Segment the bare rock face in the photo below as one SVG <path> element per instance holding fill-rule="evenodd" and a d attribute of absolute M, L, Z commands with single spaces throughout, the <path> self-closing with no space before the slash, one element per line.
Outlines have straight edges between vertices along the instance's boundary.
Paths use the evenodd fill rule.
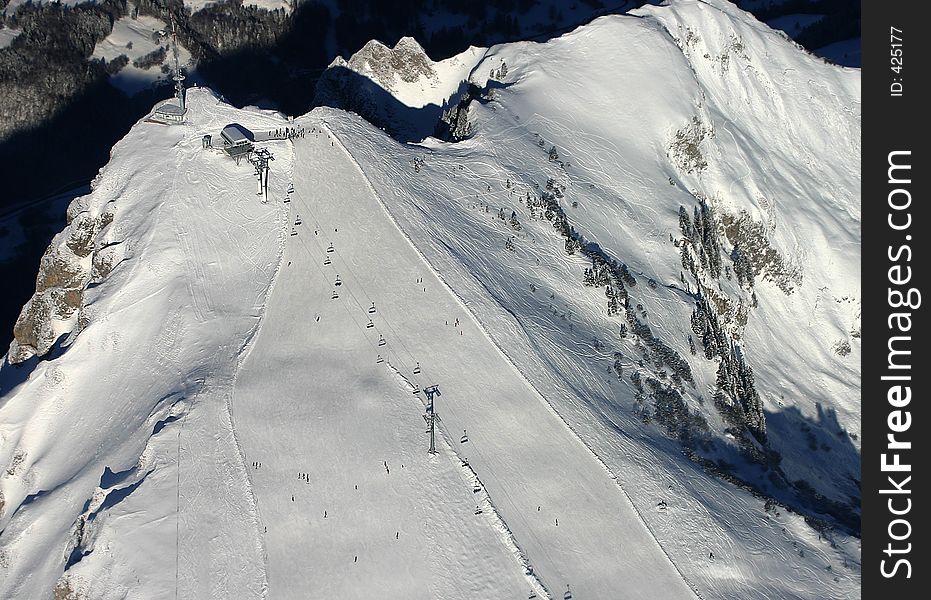
<path fill-rule="evenodd" d="M 352 111 L 374 124 L 390 132 L 412 127 L 403 114 L 408 107 L 404 103 L 404 86 L 435 86 L 439 80 L 432 61 L 423 49 L 413 38 L 405 37 L 400 39 L 393 49 L 375 40 L 370 41 L 347 61 L 340 57 L 336 58 L 322 75 L 317 85 L 314 106 L 327 106 Z M 438 115 L 434 115 L 430 124 L 432 129 Z"/>
<path fill-rule="evenodd" d="M 9 350 L 8 359 L 11 364 L 20 363 L 33 356 L 43 356 L 50 350 L 60 335 L 73 330 L 82 306 L 84 290 L 93 277 L 109 271 L 101 266 L 111 264 L 111 259 L 97 259 L 98 238 L 101 233 L 113 220 L 113 214 L 108 211 L 96 216 L 86 210 L 83 198 L 77 198 L 69 208 L 69 223 L 63 231 L 55 236 L 42 258 L 33 297 L 27 302 L 14 326 L 14 338 Z"/>
<path fill-rule="evenodd" d="M 412 37 L 402 37 L 392 49 L 375 40 L 369 41 L 360 51 L 353 55 L 348 63 L 350 69 L 366 75 L 389 92 L 396 93 L 395 85 L 396 79 L 406 83 L 415 83 L 423 79 L 437 79 L 432 62 L 422 47 Z"/>

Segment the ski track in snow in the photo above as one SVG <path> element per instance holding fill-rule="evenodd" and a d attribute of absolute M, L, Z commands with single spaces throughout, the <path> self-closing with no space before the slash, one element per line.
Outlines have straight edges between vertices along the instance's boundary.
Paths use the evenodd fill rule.
<path fill-rule="evenodd" d="M 618 478 L 596 452 L 585 442 L 532 382 L 525 375 L 507 353 L 491 335 L 485 326 L 467 304 L 445 280 L 439 270 L 434 267 L 396 220 L 369 180 L 361 166 L 345 145 L 324 121 L 327 131 L 333 137 L 364 179 L 369 190 L 396 229 L 407 241 L 409 245 L 431 271 L 443 284 L 444 290 L 455 297 L 460 307 L 471 318 L 487 340 L 498 352 L 503 360 L 522 380 L 548 409 L 550 413 L 558 419 L 576 442 L 587 450 L 623 494 L 628 506 L 635 512 L 640 523 L 649 533 L 653 543 L 663 554 L 682 580 L 697 597 L 701 597 L 659 542 L 650 526 L 644 519 L 628 494 L 621 485 Z M 495 299 L 501 307 L 507 310 L 503 303 Z M 491 297 L 495 298 L 494 293 L 486 288 Z M 563 382 L 570 386 L 569 382 Z"/>
<path fill-rule="evenodd" d="M 268 110 L 231 108 L 204 90 L 189 89 L 189 122 L 178 128 L 139 123 L 116 147 L 89 195 L 75 200 L 68 215 L 112 219 L 94 241 L 98 253 L 115 244 L 111 274 L 88 286 L 78 315 L 53 324 L 62 346 L 0 402 L 0 450 L 8 464 L 1 479 L 0 595 L 41 598 L 62 580 L 87 597 L 115 600 L 142 590 L 153 597 L 486 599 L 527 597 L 561 598 L 568 585 L 575 597 L 849 597 L 859 584 L 859 540 L 834 531 L 823 537 L 797 514 L 764 507 L 761 498 L 701 471 L 641 408 L 629 383 L 611 371 L 612 351 L 636 371 L 640 341 L 617 336 L 620 319 L 605 314 L 603 290 L 580 284 L 585 258 L 566 255 L 551 223 L 522 203 L 550 177 L 567 189 L 563 204 L 573 228 L 659 288 L 632 287 L 653 332 L 689 360 L 696 384 L 678 386 L 690 408 L 706 416 L 713 435 L 723 440 L 721 417 L 701 403 L 714 384 L 714 362 L 686 355 L 693 295 L 679 289 L 677 209 L 705 194 L 717 210 L 746 213 L 766 226 L 765 239 L 806 276 L 791 297 L 764 280 L 754 288 L 761 301 L 742 334 L 770 418 L 789 413 L 773 438 L 789 477 L 806 479 L 843 502 L 859 442 L 812 460 L 797 428 L 811 421 L 819 435 L 857 433 L 858 399 L 847 393 L 858 382 L 859 214 L 855 199 L 859 78 L 814 60 L 728 4 L 684 0 L 598 21 L 544 44 L 505 44 L 472 58 L 474 84 L 506 58 L 510 74 L 493 99 L 472 103 L 475 136 L 459 143 L 398 143 L 354 115 L 323 108 L 290 122 Z M 257 131 L 299 125 L 308 135 L 289 142 L 268 141 L 275 154 L 268 207 L 256 199 L 250 166 L 200 148 L 200 136 L 233 120 Z M 695 173 L 677 164 L 669 143 L 696 118 L 714 133 L 695 143 L 708 164 Z M 424 387 L 439 383 L 437 455 L 426 454 Z M 515 210 L 523 229 L 496 218 L 497 209 Z M 829 343 L 850 340 L 852 356 L 838 358 Z M 617 70 L 610 78 L 592 57 L 592 46 Z M 546 160 L 552 143 L 563 161 Z M 725 295 L 739 287 L 722 279 Z"/>

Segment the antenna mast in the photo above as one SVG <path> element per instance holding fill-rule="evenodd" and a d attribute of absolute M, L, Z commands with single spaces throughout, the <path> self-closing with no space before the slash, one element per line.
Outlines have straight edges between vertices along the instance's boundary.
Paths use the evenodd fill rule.
<path fill-rule="evenodd" d="M 185 102 L 184 83 L 185 77 L 180 67 L 177 40 L 176 27 L 174 18 L 172 13 L 171 19 L 172 31 L 172 41 L 174 65 L 174 74 L 176 94 L 182 110 L 186 109 Z"/>

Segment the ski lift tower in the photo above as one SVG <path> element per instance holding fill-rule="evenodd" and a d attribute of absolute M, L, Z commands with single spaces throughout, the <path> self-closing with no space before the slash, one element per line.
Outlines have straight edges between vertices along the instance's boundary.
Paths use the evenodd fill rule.
<path fill-rule="evenodd" d="M 274 160 L 273 156 L 267 148 L 258 148 L 249 153 L 248 158 L 255 168 L 255 173 L 258 183 L 258 188 L 257 195 L 263 196 L 262 202 L 267 204 L 268 198 L 268 187 L 269 161 Z"/>
<path fill-rule="evenodd" d="M 430 435 L 430 444 L 428 452 L 433 455 L 438 454 L 435 445 L 435 423 L 441 419 L 435 409 L 435 402 L 434 398 L 441 395 L 437 384 L 423 389 L 428 402 L 424 418 L 428 426 L 428 431 Z"/>

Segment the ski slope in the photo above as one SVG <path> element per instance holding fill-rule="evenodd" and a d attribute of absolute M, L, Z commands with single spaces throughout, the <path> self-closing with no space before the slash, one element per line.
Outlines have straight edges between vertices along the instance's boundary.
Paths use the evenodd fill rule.
<path fill-rule="evenodd" d="M 341 597 L 360 597 L 372 589 L 390 590 L 389 597 L 515 597 L 523 568 L 494 527 L 500 523 L 486 512 L 498 512 L 540 581 L 554 594 L 569 589 L 582 598 L 615 598 L 626 592 L 642 597 L 648 590 L 668 599 L 694 596 L 607 472 L 512 366 L 387 217 L 357 166 L 314 117 L 298 123 L 316 134 L 296 141 L 292 219 L 301 218 L 287 244 L 282 268 L 257 341 L 238 378 L 234 403 L 235 420 L 245 454 L 264 464 L 251 473 L 260 515 L 269 528 L 267 539 L 270 597 L 298 597 L 303 589 L 323 585 Z M 437 457 L 428 456 L 420 415 L 424 408 L 423 389 L 438 383 L 442 396 L 435 399 L 447 448 Z M 411 505 L 404 497 L 421 495 L 430 501 Z M 460 459 L 467 459 L 471 471 L 460 468 Z M 298 478 L 298 472 L 309 473 L 308 484 Z M 483 491 L 472 492 L 478 480 Z"/>
<path fill-rule="evenodd" d="M 649 425 L 653 412 L 628 379 L 631 372 L 664 379 L 637 336 L 617 334 L 625 319 L 605 314 L 604 290 L 581 285 L 588 258 L 564 252 L 564 241 L 538 207 L 535 215 L 524 198 L 538 196 L 550 179 L 560 187 L 568 222 L 589 241 L 628 265 L 638 285 L 629 289 L 639 319 L 688 361 L 697 383 L 680 387 L 690 410 L 706 417 L 709 430 L 722 432 L 710 454 L 779 499 L 786 489 L 744 460 L 710 402 L 717 364 L 689 351 L 694 282 L 681 282 L 679 206 L 691 211 L 704 196 L 719 215 L 749 215 L 765 236 L 752 241 L 773 249 L 782 262 L 765 267 L 750 297 L 729 275 L 711 283 L 728 297 L 727 326 L 745 349 L 763 399 L 771 448 L 781 454 L 781 468 L 791 480 L 805 480 L 826 496 L 858 507 L 859 451 L 859 74 L 805 54 L 779 34 L 723 2 L 678 2 L 669 7 L 642 9 L 633 17 L 607 17 L 546 44 L 517 43 L 491 48 L 471 74 L 473 84 L 495 91 L 469 108 L 475 136 L 453 145 L 428 138 L 419 144 L 400 144 L 356 116 L 333 111 L 324 117 L 361 167 L 394 219 L 510 358 L 620 481 L 671 557 L 705 595 L 762 597 L 851 596 L 859 584 L 859 540 L 836 531 L 826 535 L 807 527 L 796 515 L 766 508 L 764 500 L 708 476 L 698 465 L 682 460 L 680 446 Z M 677 135 L 697 119 L 708 133 L 696 144 L 706 164 L 698 170 L 682 163 L 672 147 Z M 500 82 L 489 82 L 486 75 L 506 61 L 509 75 Z M 790 274 L 789 284 L 775 279 L 780 268 Z M 559 162 L 546 156 L 555 145 Z M 598 48 L 600 60 L 590 60 L 592 48 Z M 508 225 L 513 212 L 521 228 Z"/>
<path fill-rule="evenodd" d="M 718 362 L 688 348 L 697 286 L 716 294 L 727 332 L 747 354 L 765 410 L 769 450 L 779 452 L 785 480 L 807 482 L 828 499 L 860 510 L 854 484 L 859 475 L 859 71 L 825 65 L 728 3 L 683 1 L 601 19 L 546 44 L 517 43 L 470 51 L 429 76 L 431 95 L 463 90 L 466 76 L 484 94 L 467 109 L 475 134 L 461 142 L 400 142 L 355 114 L 324 107 L 292 120 L 274 112 L 226 106 L 207 89 L 188 89 L 188 121 L 174 128 L 140 121 L 116 147 L 88 194 L 68 207 L 68 225 L 43 258 L 36 294 L 24 310 L 45 353 L 16 342 L 0 371 L 0 597 L 165 598 L 849 598 L 859 596 L 859 539 L 839 527 L 813 528 L 805 517 L 831 517 L 801 505 L 792 488 L 745 456 L 712 402 Z M 702 197 L 718 215 L 761 225 L 748 236 L 721 241 L 725 265 L 735 243 L 758 244 L 767 260 L 751 290 L 732 277 L 684 276 L 679 206 L 691 214 Z M 630 268 L 630 312 L 686 362 L 695 381 L 674 380 L 622 315 L 607 313 L 605 288 L 582 283 L 590 258 L 569 252 L 551 217 L 527 200 L 556 189 L 567 220 L 584 239 Z M 268 204 L 257 195 L 252 167 L 202 147 L 202 138 L 235 121 L 260 134 L 289 126 L 304 133 L 290 141 L 261 141 L 273 155 Z M 706 419 L 701 457 L 749 482 L 738 486 L 685 456 L 683 444 L 663 425 L 659 404 L 636 387 L 634 372 L 676 389 L 690 413 Z M 401 89 L 390 108 L 415 119 L 442 100 L 420 101 L 415 84 Z M 436 385 L 437 455 L 427 454 L 425 388 Z M 507 75 L 488 81 L 506 60 Z"/>

